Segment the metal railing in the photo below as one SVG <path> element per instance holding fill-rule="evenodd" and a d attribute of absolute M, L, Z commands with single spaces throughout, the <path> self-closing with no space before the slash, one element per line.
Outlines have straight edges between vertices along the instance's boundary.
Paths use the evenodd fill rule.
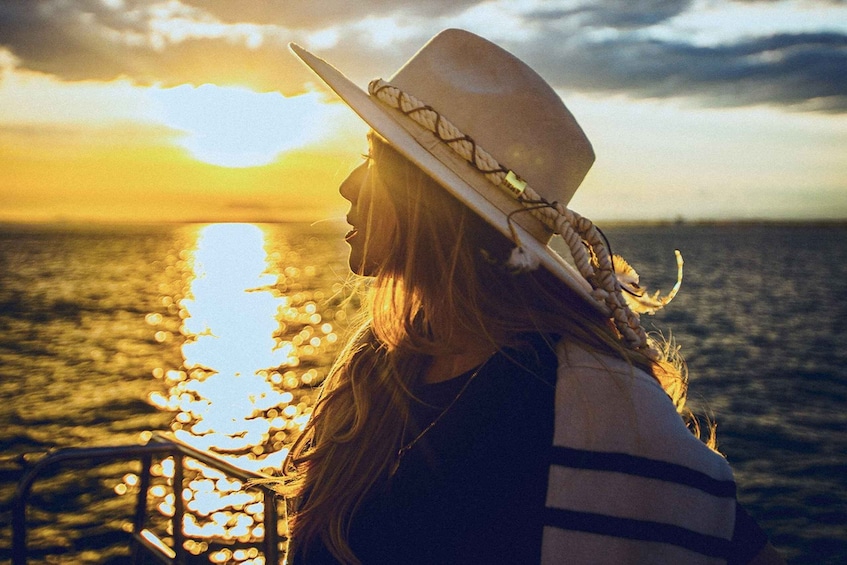
<path fill-rule="evenodd" d="M 146 551 L 166 564 L 184 564 L 188 553 L 184 546 L 183 521 L 185 511 L 182 493 L 184 484 L 184 458 L 189 457 L 240 481 L 251 482 L 250 488 L 258 489 L 262 492 L 264 509 L 264 532 L 262 544 L 266 564 L 279 564 L 278 506 L 279 498 L 269 484 L 254 482 L 273 478 L 267 475 L 240 468 L 212 453 L 198 449 L 173 437 L 156 433 L 147 445 L 128 445 L 86 448 L 64 448 L 50 453 L 31 466 L 20 479 L 12 503 L 12 565 L 23 565 L 27 564 L 27 523 L 26 512 L 28 500 L 33 485 L 42 473 L 66 462 L 86 460 L 92 462 L 141 461 L 139 487 L 132 527 L 132 564 L 141 563 L 142 551 Z M 146 527 L 148 493 L 151 481 L 151 469 L 154 457 L 163 458 L 174 457 L 173 491 L 174 495 L 174 512 L 171 518 L 172 528 L 172 546 L 167 544 Z"/>

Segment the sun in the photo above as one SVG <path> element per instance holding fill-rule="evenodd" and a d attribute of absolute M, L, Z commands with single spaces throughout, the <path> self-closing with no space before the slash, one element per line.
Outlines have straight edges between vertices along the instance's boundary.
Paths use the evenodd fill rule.
<path fill-rule="evenodd" d="M 312 92 L 293 97 L 285 97 L 278 92 L 259 93 L 243 87 L 227 87 L 205 84 L 201 86 L 183 85 L 171 88 L 154 88 L 150 91 L 157 121 L 181 133 L 176 142 L 197 160 L 218 166 L 238 168 L 262 166 L 274 161 L 285 152 L 321 141 L 328 133 L 338 106 L 323 102 L 320 94 Z"/>

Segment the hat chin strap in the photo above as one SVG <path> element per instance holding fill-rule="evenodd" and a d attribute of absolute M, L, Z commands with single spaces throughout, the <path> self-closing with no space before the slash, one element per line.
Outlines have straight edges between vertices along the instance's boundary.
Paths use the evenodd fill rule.
<path fill-rule="evenodd" d="M 577 269 L 592 287 L 591 296 L 613 321 L 625 344 L 631 349 L 640 351 L 651 358 L 658 358 L 659 352 L 650 346 L 646 333 L 640 323 L 639 313 L 653 313 L 669 302 L 676 294 L 681 283 L 682 271 L 682 258 L 677 250 L 678 280 L 672 292 L 663 298 L 647 295 L 645 290 L 637 286 L 638 274 L 621 258 L 622 268 L 617 270 L 604 237 L 592 222 L 557 202 L 548 202 L 514 172 L 502 165 L 490 154 L 438 112 L 418 99 L 381 79 L 375 79 L 369 83 L 368 92 L 384 104 L 399 111 L 435 135 L 458 155 L 481 173 L 491 184 L 512 194 L 525 208 L 519 212 L 529 212 L 563 238 L 571 252 Z M 512 223 L 514 212 L 507 217 L 515 247 L 506 265 L 518 272 L 537 269 L 540 260 L 523 246 Z M 628 302 L 622 291 L 622 281 L 631 297 Z M 633 278 L 638 292 L 631 290 Z"/>

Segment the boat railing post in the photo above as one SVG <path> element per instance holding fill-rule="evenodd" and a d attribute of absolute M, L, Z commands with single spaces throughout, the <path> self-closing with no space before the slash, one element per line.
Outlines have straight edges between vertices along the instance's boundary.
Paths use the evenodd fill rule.
<path fill-rule="evenodd" d="M 184 455 L 180 452 L 174 452 L 174 472 L 173 483 L 174 505 L 174 513 L 172 523 L 174 549 L 177 563 L 185 563 L 186 559 L 186 551 L 184 545 L 184 535 L 183 531 L 184 511 L 183 489 L 184 487 Z"/>
<path fill-rule="evenodd" d="M 27 522 L 26 517 L 27 503 L 33 483 L 44 469 L 59 465 L 64 462 L 85 460 L 97 464 L 104 460 L 124 460 L 135 459 L 141 462 L 138 497 L 133 520 L 132 563 L 137 564 L 141 558 L 145 536 L 151 533 L 145 531 L 149 493 L 152 480 L 152 460 L 160 458 L 173 457 L 174 464 L 172 481 L 174 502 L 171 523 L 173 548 L 168 547 L 157 538 L 150 549 L 165 562 L 185 563 L 189 555 L 185 547 L 184 521 L 185 515 L 185 500 L 183 496 L 185 485 L 185 458 L 189 456 L 193 460 L 210 465 L 217 470 L 243 481 L 266 481 L 272 478 L 266 474 L 241 469 L 212 453 L 206 452 L 174 439 L 154 435 L 154 441 L 143 445 L 110 446 L 87 448 L 70 448 L 57 450 L 40 459 L 25 472 L 19 481 L 12 503 L 12 565 L 27 565 Z M 279 518 L 278 499 L 274 489 L 264 484 L 262 488 L 264 500 L 264 523 L 265 535 L 262 541 L 267 563 L 277 563 L 279 559 Z"/>
<path fill-rule="evenodd" d="M 26 470 L 18 483 L 12 502 L 12 565 L 26 565 L 28 552 L 27 543 L 27 524 L 26 515 L 27 503 L 34 483 L 42 471 L 62 464 L 69 461 L 81 461 L 85 460 L 98 465 L 103 460 L 121 460 L 138 459 L 142 457 L 171 452 L 175 447 L 173 443 L 150 444 L 142 445 L 110 446 L 86 448 L 63 448 L 48 453 Z"/>
<path fill-rule="evenodd" d="M 137 497 L 135 515 L 133 521 L 133 538 L 131 550 L 131 561 L 133 565 L 140 565 L 142 556 L 140 545 L 136 536 L 139 535 L 144 528 L 147 514 L 147 501 L 151 478 L 152 455 L 145 455 L 141 457 L 141 470 L 139 480 L 139 491 Z"/>
<path fill-rule="evenodd" d="M 32 469 L 24 475 L 18 486 L 13 500 L 12 517 L 12 531 L 13 535 L 12 544 L 12 565 L 26 565 L 27 561 L 27 529 L 26 512 L 27 500 L 30 493 L 31 486 L 39 469 Z"/>

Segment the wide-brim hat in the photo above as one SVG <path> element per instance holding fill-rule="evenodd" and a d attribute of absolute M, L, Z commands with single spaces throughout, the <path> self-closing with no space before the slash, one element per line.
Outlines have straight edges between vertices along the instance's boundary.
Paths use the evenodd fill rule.
<path fill-rule="evenodd" d="M 526 266 L 542 265 L 590 304 L 613 318 L 615 307 L 609 304 L 609 294 L 620 294 L 613 281 L 600 279 L 615 278 L 610 257 L 606 265 L 597 263 L 603 243 L 590 223 L 566 207 L 594 161 L 594 150 L 582 129 L 555 91 L 536 72 L 512 54 L 483 38 L 464 30 L 448 29 L 434 36 L 388 80 L 372 80 L 365 92 L 330 64 L 294 43 L 290 49 L 374 130 L 391 145 L 482 218 L 515 242 Z M 570 253 L 556 251 L 549 245 L 555 232 L 564 236 Z"/>

